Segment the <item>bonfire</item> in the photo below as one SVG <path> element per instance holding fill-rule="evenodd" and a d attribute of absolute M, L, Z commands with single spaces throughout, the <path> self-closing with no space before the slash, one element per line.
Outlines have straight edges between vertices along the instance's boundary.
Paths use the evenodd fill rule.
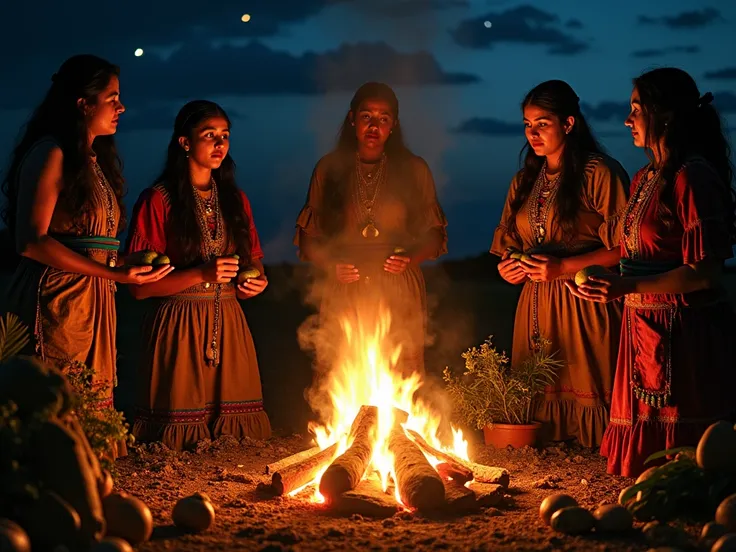
<path fill-rule="evenodd" d="M 333 510 L 368 515 L 392 515 L 399 510 L 435 511 L 444 509 L 467 510 L 498 504 L 510 480 L 506 469 L 480 465 L 469 460 L 467 442 L 461 430 L 450 426 L 448 442 L 442 442 L 439 431 L 444 419 L 437 411 L 415 396 L 423 381 L 417 373 L 404 374 L 396 368 L 402 353 L 401 344 L 393 344 L 390 339 L 391 316 L 388 310 L 378 305 L 375 316 L 367 316 L 364 310 L 354 317 L 346 316 L 342 319 L 337 360 L 325 380 L 324 396 L 328 398 L 329 408 L 319 408 L 326 419 L 309 425 L 316 442 L 314 447 L 267 466 L 266 473 L 271 476 L 270 485 L 261 485 L 261 490 L 275 495 L 304 496 Z"/>

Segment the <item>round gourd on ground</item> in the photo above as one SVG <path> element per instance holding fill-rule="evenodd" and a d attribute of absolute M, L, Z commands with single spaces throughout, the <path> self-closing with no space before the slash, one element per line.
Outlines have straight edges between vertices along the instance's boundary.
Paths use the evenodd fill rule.
<path fill-rule="evenodd" d="M 638 484 L 648 479 L 657 471 L 658 467 L 659 466 L 654 466 L 656 467 L 651 467 L 647 469 L 639 475 L 640 476 L 636 479 L 635 484 Z"/>
<path fill-rule="evenodd" d="M 600 505 L 593 514 L 596 521 L 595 526 L 597 531 L 612 533 L 625 532 L 631 529 L 633 524 L 633 516 L 625 507 L 617 504 Z"/>
<path fill-rule="evenodd" d="M 20 525 L 10 520 L 4 519 L 0 519 L 0 550 L 4 552 L 31 552 L 31 543 L 27 534 Z"/>
<path fill-rule="evenodd" d="M 566 494 L 561 493 L 558 493 L 545 497 L 541 503 L 539 513 L 540 517 L 544 522 L 545 524 L 549 525 L 552 517 L 555 512 L 562 508 L 576 506 L 578 506 L 577 501 L 572 497 Z"/>
<path fill-rule="evenodd" d="M 201 495 L 193 495 L 179 500 L 175 505 L 172 512 L 172 519 L 175 525 L 181 529 L 194 532 L 201 532 L 206 530 L 213 524 L 215 517 L 215 513 L 214 508 L 209 500 L 204 499 Z"/>
<path fill-rule="evenodd" d="M 714 540 L 719 538 L 727 533 L 726 528 L 722 525 L 716 522 L 712 521 L 706 524 L 703 528 L 701 532 L 701 540 L 710 539 Z"/>
<path fill-rule="evenodd" d="M 724 421 L 718 421 L 708 427 L 702 436 L 698 444 L 696 451 L 696 459 L 698 466 L 706 470 L 736 472 L 736 431 L 731 423 Z"/>
<path fill-rule="evenodd" d="M 608 269 L 600 265 L 592 265 L 582 269 L 575 274 L 574 280 L 576 285 L 579 286 L 587 282 L 590 277 L 610 273 Z"/>
<path fill-rule="evenodd" d="M 732 494 L 723 500 L 718 507 L 716 512 L 715 521 L 725 527 L 728 533 L 736 533 L 736 494 Z"/>
<path fill-rule="evenodd" d="M 584 508 L 576 506 L 562 508 L 556 511 L 552 516 L 550 522 L 550 526 L 555 531 L 571 535 L 577 535 L 586 533 L 592 530 L 595 525 L 595 519 L 590 511 Z"/>
<path fill-rule="evenodd" d="M 64 545 L 68 547 L 77 547 L 86 540 L 82 535 L 80 531 L 82 523 L 78 512 L 66 501 L 53 491 L 45 490 L 39 494 L 39 498 L 26 508 L 23 512 L 23 519 L 20 520 L 28 533 L 34 549 L 52 548 L 57 545 Z"/>
<path fill-rule="evenodd" d="M 736 533 L 731 533 L 723 536 L 718 539 L 713 545 L 710 552 L 736 552 Z"/>
<path fill-rule="evenodd" d="M 142 501 L 125 493 L 114 493 L 103 499 L 103 506 L 107 523 L 107 536 L 113 536 L 123 538 L 134 546 L 149 539 L 153 529 L 153 522 L 150 510 Z"/>

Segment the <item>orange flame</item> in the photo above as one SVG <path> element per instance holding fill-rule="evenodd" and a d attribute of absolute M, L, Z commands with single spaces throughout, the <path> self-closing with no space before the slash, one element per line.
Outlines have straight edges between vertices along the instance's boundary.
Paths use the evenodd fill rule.
<path fill-rule="evenodd" d="M 395 499 L 403 506 L 396 479 L 393 456 L 388 448 L 388 437 L 395 423 L 394 407 L 406 412 L 410 415 L 403 427 L 417 432 L 438 450 L 447 451 L 463 459 L 468 460 L 467 445 L 461 430 L 452 427 L 453 443 L 442 444 L 438 434 L 442 419 L 440 415 L 413 396 L 422 384 L 421 376 L 415 373 L 405 377 L 395 369 L 402 353 L 401 345 L 392 345 L 389 338 L 391 314 L 383 305 L 378 305 L 377 316 L 344 316 L 341 321 L 342 336 L 338 359 L 327 380 L 327 391 L 331 404 L 331 413 L 322 424 L 309 424 L 319 448 L 324 449 L 339 442 L 337 455 L 344 453 L 351 444 L 348 440 L 351 426 L 362 405 L 378 406 L 378 421 L 373 444 L 371 461 L 364 478 L 376 473 L 385 493 L 393 480 Z M 307 487 L 318 484 L 323 472 L 309 484 L 291 493 L 291 497 Z M 325 500 L 316 489 L 310 500 L 321 503 Z M 424 453 L 431 465 L 436 466 L 440 460 Z"/>

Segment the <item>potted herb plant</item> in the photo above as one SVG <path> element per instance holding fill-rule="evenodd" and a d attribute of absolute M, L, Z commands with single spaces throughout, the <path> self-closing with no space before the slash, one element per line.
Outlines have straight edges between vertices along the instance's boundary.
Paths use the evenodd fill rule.
<path fill-rule="evenodd" d="M 499 447 L 511 446 L 515 447 L 532 446 L 538 443 L 538 436 L 541 424 L 533 420 L 535 402 L 544 389 L 554 382 L 562 362 L 548 353 L 549 341 L 541 339 L 533 354 L 517 365 L 512 366 L 504 352 L 497 351 L 492 345 L 491 336 L 479 348 L 473 347 L 462 354 L 465 364 L 465 373 L 458 378 L 449 367 L 444 370 L 443 377 L 457 417 L 468 426 L 483 430 L 485 443 Z"/>

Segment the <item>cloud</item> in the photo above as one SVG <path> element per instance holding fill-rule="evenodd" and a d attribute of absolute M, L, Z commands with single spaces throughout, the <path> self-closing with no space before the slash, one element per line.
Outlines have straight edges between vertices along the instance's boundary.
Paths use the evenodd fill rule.
<path fill-rule="evenodd" d="M 698 53 L 701 51 L 700 47 L 696 45 L 687 45 L 685 46 L 673 46 L 661 48 L 656 48 L 636 50 L 631 53 L 632 57 L 642 58 L 661 57 L 673 53 L 693 54 Z"/>
<path fill-rule="evenodd" d="M 521 123 L 512 123 L 498 119 L 490 118 L 475 117 L 462 122 L 459 126 L 454 129 L 454 132 L 466 134 L 476 134 L 494 136 L 522 136 L 524 132 L 523 127 Z"/>
<path fill-rule="evenodd" d="M 470 2 L 467 0 L 375 0 L 372 2 L 366 3 L 359 0 L 353 4 L 358 9 L 365 12 L 369 12 L 375 15 L 385 17 L 404 18 L 417 16 L 432 10 L 465 9 L 470 8 Z"/>
<path fill-rule="evenodd" d="M 641 15 L 638 18 L 638 23 L 646 25 L 661 25 L 676 29 L 691 29 L 704 27 L 724 20 L 719 10 L 709 7 L 699 10 L 685 11 L 673 16 L 666 16 L 656 17 Z"/>
<path fill-rule="evenodd" d="M 566 22 L 566 27 L 573 29 L 579 29 L 583 28 L 583 24 L 579 19 L 573 18 Z"/>
<path fill-rule="evenodd" d="M 485 15 L 461 21 L 457 27 L 449 32 L 459 46 L 476 49 L 491 48 L 496 44 L 505 43 L 545 45 L 549 54 L 562 55 L 570 55 L 579 53 L 588 49 L 589 44 L 562 30 L 562 25 L 558 16 L 531 6 L 524 5 L 498 13 L 489 13 Z"/>
<path fill-rule="evenodd" d="M 335 50 L 324 53 L 306 53 L 300 56 L 274 50 L 256 41 L 243 46 L 224 45 L 215 47 L 205 43 L 187 45 L 165 60 L 152 54 L 137 58 L 129 57 L 121 67 L 121 91 L 125 100 L 132 104 L 139 101 L 167 101 L 231 95 L 318 94 L 334 91 L 353 90 L 366 81 L 379 80 L 394 86 L 437 85 L 460 85 L 479 82 L 480 78 L 472 74 L 446 72 L 429 52 L 401 53 L 383 42 L 344 44 Z M 21 108 L 38 101 L 38 94 L 49 86 L 46 78 L 40 84 L 37 79 L 17 81 L 24 85 L 0 89 L 0 106 Z"/>
<path fill-rule="evenodd" d="M 736 67 L 729 67 L 707 72 L 703 75 L 706 79 L 719 80 L 731 80 L 736 79 Z"/>

